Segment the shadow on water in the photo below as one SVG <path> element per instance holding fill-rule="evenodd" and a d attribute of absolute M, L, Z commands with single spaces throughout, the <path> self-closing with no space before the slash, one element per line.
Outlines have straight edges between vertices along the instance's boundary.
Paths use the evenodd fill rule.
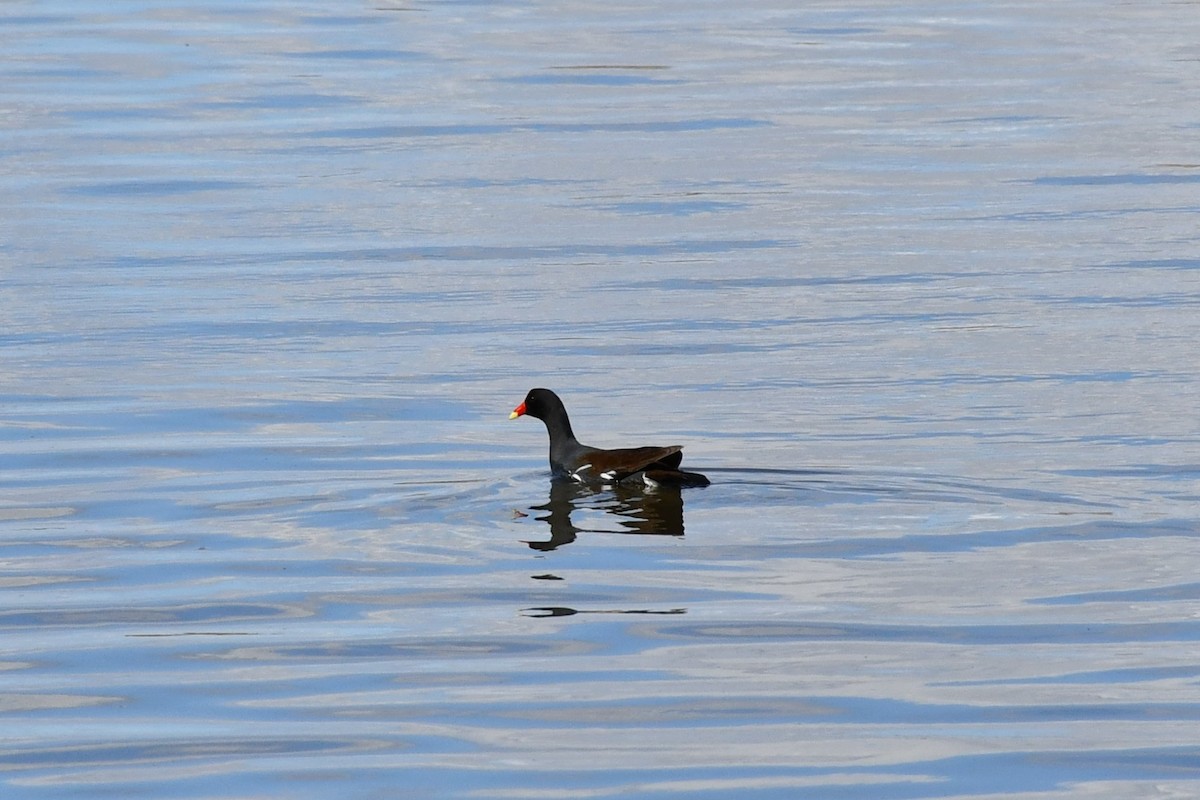
<path fill-rule="evenodd" d="M 639 483 L 617 484 L 600 488 L 570 481 L 554 480 L 550 483 L 548 502 L 530 507 L 537 519 L 550 525 L 550 539 L 543 541 L 525 541 L 530 548 L 541 551 L 551 551 L 575 541 L 581 533 L 614 533 L 682 537 L 685 532 L 683 491 L 677 487 L 664 486 L 648 489 Z M 899 490 L 882 486 L 865 487 L 846 482 L 846 473 L 831 469 L 785 470 L 724 468 L 709 471 L 729 476 L 722 483 L 725 489 L 756 494 L 760 503 L 773 491 L 784 491 L 794 503 L 798 492 L 806 495 L 821 491 L 848 493 L 875 492 L 885 494 Z M 594 524 L 581 523 L 578 518 L 586 515 Z M 615 519 L 616 527 L 602 523 L 601 520 Z"/>
<path fill-rule="evenodd" d="M 546 512 L 535 519 L 549 524 L 550 538 L 544 541 L 525 541 L 530 548 L 541 551 L 551 551 L 575 541 L 579 533 L 620 533 L 682 537 L 684 533 L 682 490 L 671 487 L 661 487 L 651 491 L 639 486 L 618 484 L 610 488 L 600 489 L 568 481 L 555 480 L 551 482 L 548 502 L 531 508 L 535 512 Z M 577 523 L 572 517 L 573 512 L 599 511 L 616 518 L 618 529 L 585 526 Z"/>
<path fill-rule="evenodd" d="M 718 515 L 738 514 L 753 522 L 746 530 L 756 530 L 782 519 L 794 532 L 787 536 L 777 524 L 773 537 L 752 537 L 760 558 L 771 555 L 852 559 L 918 552 L 960 552 L 1050 541 L 1196 535 L 1190 524 L 1176 520 L 1146 525 L 1113 520 L 1113 504 L 1104 498 L 1046 491 L 1015 483 L 980 482 L 957 476 L 832 468 L 795 469 L 705 468 L 714 485 L 701 491 L 663 488 L 649 491 L 639 485 L 617 485 L 600 489 L 561 480 L 550 483 L 548 502 L 530 507 L 532 519 L 549 525 L 549 539 L 521 541 L 535 551 L 550 552 L 576 541 L 583 534 L 634 534 L 682 538 L 685 530 L 684 511 L 685 494 L 693 524 L 707 525 Z M 879 532 L 854 528 L 816 533 L 796 521 L 823 519 L 832 511 L 844 515 L 862 514 L 865 520 L 900 520 Z M 1018 511 L 1054 521 L 1020 527 L 989 524 Z M 929 523 L 956 514 L 962 524 L 955 530 L 946 530 Z M 534 576 L 535 580 L 557 580 L 557 575 Z"/>
<path fill-rule="evenodd" d="M 952 506 L 993 509 L 1022 504 L 1062 514 L 1111 515 L 1112 503 L 1059 493 L 1041 491 L 1022 486 L 985 484 L 951 476 L 879 473 L 833 468 L 795 469 L 705 468 L 714 479 L 713 487 L 691 495 L 704 513 L 718 507 L 764 509 L 802 506 L 814 509 L 829 506 L 894 504 L 924 511 Z M 548 502 L 530 507 L 535 519 L 549 525 L 549 540 L 523 542 L 536 551 L 551 551 L 571 543 L 584 533 L 614 533 L 682 537 L 684 533 L 684 492 L 668 486 L 649 490 L 639 484 L 619 484 L 599 488 L 566 481 L 551 481 Z M 935 537 L 941 542 L 961 539 L 942 533 Z"/>

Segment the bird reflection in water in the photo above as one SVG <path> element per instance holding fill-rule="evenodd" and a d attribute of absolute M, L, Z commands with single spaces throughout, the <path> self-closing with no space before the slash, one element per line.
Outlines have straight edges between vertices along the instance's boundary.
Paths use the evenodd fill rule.
<path fill-rule="evenodd" d="M 535 519 L 546 522 L 550 528 L 550 540 L 527 543 L 530 548 L 541 551 L 550 551 L 575 541 L 579 533 L 588 532 L 675 536 L 684 536 L 683 503 L 680 488 L 663 486 L 653 490 L 620 484 L 602 490 L 572 481 L 555 480 L 551 482 L 549 500 L 546 504 L 532 507 L 533 512 L 547 512 Z M 572 513 L 581 509 L 592 511 L 602 511 L 616 518 L 620 529 L 579 527 L 572 519 Z"/>

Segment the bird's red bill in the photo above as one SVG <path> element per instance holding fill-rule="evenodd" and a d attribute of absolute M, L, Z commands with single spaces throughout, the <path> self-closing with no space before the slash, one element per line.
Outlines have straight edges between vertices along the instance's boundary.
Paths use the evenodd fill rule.
<path fill-rule="evenodd" d="M 514 419 L 524 415 L 527 413 L 526 408 L 526 404 L 523 402 L 515 408 L 511 413 L 509 418 Z"/>

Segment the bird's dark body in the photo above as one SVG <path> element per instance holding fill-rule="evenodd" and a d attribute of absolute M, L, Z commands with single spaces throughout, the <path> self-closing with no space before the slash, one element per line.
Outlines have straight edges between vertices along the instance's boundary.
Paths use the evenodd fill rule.
<path fill-rule="evenodd" d="M 564 404 L 555 393 L 547 389 L 535 388 L 528 393 L 524 402 L 514 410 L 513 416 L 529 415 L 542 420 L 546 425 L 550 440 L 549 458 L 551 469 L 555 476 L 568 478 L 584 483 L 608 482 L 616 483 L 634 476 L 641 476 L 647 485 L 707 486 L 710 480 L 700 474 L 681 470 L 682 446 L 601 449 L 582 444 L 575 437 Z"/>

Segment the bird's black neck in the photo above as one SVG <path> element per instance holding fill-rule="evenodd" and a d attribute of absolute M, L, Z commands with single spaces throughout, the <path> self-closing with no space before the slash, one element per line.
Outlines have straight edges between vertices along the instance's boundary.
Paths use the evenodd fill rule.
<path fill-rule="evenodd" d="M 577 443 L 569 418 L 565 410 L 560 408 L 552 410 L 543 420 L 546 426 L 552 446 L 556 443 L 571 444 Z"/>
<path fill-rule="evenodd" d="M 557 473 L 564 473 L 569 471 L 567 465 L 581 446 L 574 435 L 569 418 L 564 408 L 557 408 L 550 411 L 543 420 L 546 426 L 549 436 L 549 460 L 553 470 Z"/>

